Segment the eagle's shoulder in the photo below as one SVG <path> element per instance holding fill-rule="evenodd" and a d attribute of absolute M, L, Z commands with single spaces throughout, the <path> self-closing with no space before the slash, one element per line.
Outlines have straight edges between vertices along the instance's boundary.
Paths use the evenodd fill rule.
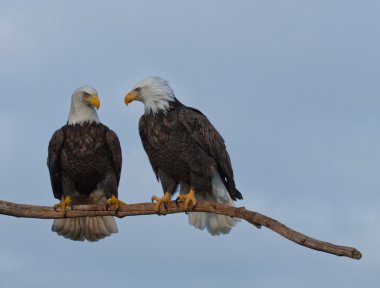
<path fill-rule="evenodd" d="M 54 132 L 49 142 L 48 149 L 48 166 L 50 169 L 51 162 L 57 159 L 54 158 L 57 157 L 61 150 L 64 139 L 64 132 L 62 128 L 60 128 Z"/>
<path fill-rule="evenodd" d="M 213 147 L 218 146 L 217 148 L 222 150 L 225 149 L 224 139 L 222 137 L 206 116 L 199 110 L 194 108 L 185 106 L 178 109 L 178 118 L 181 123 L 187 130 L 196 141 L 203 147 L 209 149 Z"/>
<path fill-rule="evenodd" d="M 195 108 L 187 106 L 182 106 L 178 108 L 178 111 L 181 113 L 185 113 L 185 114 L 187 113 L 195 115 L 199 115 L 205 117 L 207 120 L 207 117 L 199 110 Z"/>

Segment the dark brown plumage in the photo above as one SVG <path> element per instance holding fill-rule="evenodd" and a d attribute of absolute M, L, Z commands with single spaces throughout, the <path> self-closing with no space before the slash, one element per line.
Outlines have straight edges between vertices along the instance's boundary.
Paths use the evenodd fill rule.
<path fill-rule="evenodd" d="M 104 187 L 105 194 L 109 199 L 113 195 L 117 198 L 122 162 L 122 158 L 120 144 L 117 136 L 114 132 L 104 125 L 100 123 L 84 123 L 86 124 L 65 125 L 54 133 L 49 144 L 47 165 L 48 164 L 54 197 L 61 200 L 62 196 L 70 196 L 75 191 L 84 196 L 89 196 L 90 193 L 97 189 L 98 185 Z"/>
<path fill-rule="evenodd" d="M 199 193 L 207 194 L 211 193 L 212 185 L 212 178 L 217 170 L 220 175 L 222 180 L 233 200 L 242 199 L 241 193 L 236 189 L 231 162 L 222 137 L 206 117 L 199 110 L 185 106 L 176 99 L 170 103 L 170 108 L 166 113 L 160 112 L 157 114 L 146 114 L 141 117 L 139 123 L 139 129 L 141 140 L 157 178 L 161 180 L 164 191 L 174 194 L 181 181 L 192 187 Z"/>

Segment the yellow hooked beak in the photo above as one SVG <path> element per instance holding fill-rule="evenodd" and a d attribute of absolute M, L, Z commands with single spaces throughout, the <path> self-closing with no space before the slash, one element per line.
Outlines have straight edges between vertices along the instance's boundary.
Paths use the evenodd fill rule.
<path fill-rule="evenodd" d="M 98 110 L 100 106 L 100 101 L 97 95 L 93 95 L 89 98 L 88 102 Z"/>
<path fill-rule="evenodd" d="M 133 101 L 139 98 L 140 97 L 140 93 L 134 90 L 132 91 L 131 91 L 125 96 L 124 101 L 126 105 L 127 105 Z"/>

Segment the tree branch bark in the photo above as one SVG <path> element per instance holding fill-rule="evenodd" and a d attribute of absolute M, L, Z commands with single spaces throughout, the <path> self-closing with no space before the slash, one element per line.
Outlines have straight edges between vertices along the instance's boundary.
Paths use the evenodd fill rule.
<path fill-rule="evenodd" d="M 258 227 L 264 226 L 286 238 L 300 245 L 316 250 L 340 256 L 350 257 L 359 260 L 363 255 L 356 248 L 337 245 L 315 239 L 298 232 L 271 218 L 257 212 L 248 210 L 243 207 L 233 207 L 210 202 L 199 201 L 192 212 L 205 212 L 225 215 L 242 219 Z M 117 212 L 113 209 L 106 210 L 104 206 L 90 205 L 77 205 L 68 209 L 65 217 L 102 216 L 110 215 L 121 218 L 129 216 L 149 215 L 156 214 L 155 204 L 149 203 L 138 203 L 122 206 Z M 56 219 L 64 217 L 60 211 L 55 211 L 52 207 L 18 204 L 0 200 L 0 214 L 17 217 L 21 217 L 45 219 Z M 160 214 L 162 215 L 186 212 L 183 203 L 170 202 L 165 209 L 161 208 Z"/>

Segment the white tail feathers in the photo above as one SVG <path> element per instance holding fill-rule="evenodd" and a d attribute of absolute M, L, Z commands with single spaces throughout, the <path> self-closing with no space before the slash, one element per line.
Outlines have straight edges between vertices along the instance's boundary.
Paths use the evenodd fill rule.
<path fill-rule="evenodd" d="M 55 232 L 59 235 L 72 240 L 81 241 L 87 240 L 92 242 L 97 241 L 110 235 L 118 232 L 118 230 L 114 218 L 111 216 L 99 216 L 95 217 L 85 217 L 73 218 L 55 219 L 51 230 Z"/>
<path fill-rule="evenodd" d="M 223 215 L 209 213 L 199 212 L 191 212 L 188 217 L 190 225 L 202 230 L 206 228 L 209 233 L 214 236 L 222 234 L 228 234 L 231 230 L 240 220 L 238 219 Z M 213 177 L 212 184 L 212 195 L 207 195 L 205 198 L 201 195 L 196 195 L 197 199 L 220 203 L 225 205 L 234 206 L 233 202 L 218 173 Z M 182 193 L 186 192 L 181 189 Z"/>
<path fill-rule="evenodd" d="M 202 231 L 205 227 L 209 233 L 214 236 L 222 234 L 228 234 L 231 230 L 236 224 L 239 220 L 228 216 L 208 213 L 200 212 L 190 212 L 189 215 L 189 223 Z"/>

